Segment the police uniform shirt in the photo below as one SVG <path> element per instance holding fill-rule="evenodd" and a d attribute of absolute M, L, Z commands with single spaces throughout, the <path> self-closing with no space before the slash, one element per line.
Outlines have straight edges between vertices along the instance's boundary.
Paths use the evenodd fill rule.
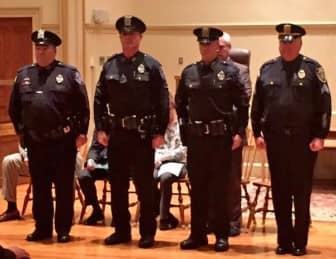
<path fill-rule="evenodd" d="M 176 95 L 176 102 L 178 115 L 184 121 L 199 121 L 208 122 L 221 119 L 224 120 L 232 116 L 232 108 L 234 104 L 238 109 L 238 128 L 233 132 L 244 136 L 248 118 L 248 100 L 246 92 L 242 83 L 239 78 L 239 70 L 232 63 L 216 60 L 209 64 L 202 62 L 198 62 L 185 68 L 182 75 Z"/>
<path fill-rule="evenodd" d="M 169 108 L 167 83 L 163 72 L 160 63 L 150 56 L 141 52 L 137 52 L 132 58 L 128 59 L 121 53 L 113 56 L 104 64 L 97 86 L 95 95 L 94 106 L 95 121 L 97 130 L 103 130 L 107 131 L 102 120 L 103 116 L 107 113 L 112 114 L 119 118 L 127 116 L 135 115 L 140 117 L 148 115 L 155 115 L 157 119 L 158 127 L 153 134 L 159 134 L 164 135 L 165 130 L 169 119 Z M 109 108 L 107 109 L 107 103 Z"/>
<path fill-rule="evenodd" d="M 254 96 L 251 115 L 253 131 L 255 136 L 260 136 L 262 130 L 268 130 L 273 131 L 286 129 L 287 128 L 299 131 L 309 129 L 314 137 L 325 138 L 328 133 L 330 123 L 331 107 L 330 93 L 324 73 L 323 69 L 318 62 L 305 56 L 299 55 L 293 62 L 286 62 L 280 57 L 265 63 L 260 70 L 260 75 L 257 80 L 256 89 Z"/>
<path fill-rule="evenodd" d="M 19 70 L 14 84 L 9 107 L 9 113 L 17 133 L 22 134 L 23 129 L 31 130 L 37 133 L 47 133 L 55 128 L 67 126 L 67 117 L 72 116 L 77 116 L 79 128 L 77 130 L 79 134 L 87 134 L 89 118 L 89 108 L 87 95 L 85 85 L 79 73 L 76 68 L 62 63 L 56 60 L 48 66 L 44 68 L 40 67 L 36 64 L 26 66 Z"/>

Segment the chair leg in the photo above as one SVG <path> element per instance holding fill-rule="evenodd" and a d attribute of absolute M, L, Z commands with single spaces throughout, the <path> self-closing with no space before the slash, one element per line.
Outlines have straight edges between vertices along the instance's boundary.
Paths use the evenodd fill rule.
<path fill-rule="evenodd" d="M 32 198 L 30 196 L 32 189 L 32 183 L 30 182 L 26 191 L 26 194 L 24 198 L 22 210 L 21 215 L 24 216 L 28 203 Z"/>
<path fill-rule="evenodd" d="M 264 227 L 265 225 L 266 215 L 268 211 L 268 202 L 270 198 L 269 194 L 270 188 L 268 187 L 266 187 L 266 191 L 265 196 L 264 205 L 262 211 L 263 209 L 262 224 Z"/>
<path fill-rule="evenodd" d="M 256 223 L 256 217 L 255 219 L 256 209 L 260 192 L 261 187 L 259 185 L 256 190 L 256 192 L 254 200 L 251 204 L 250 209 L 248 220 L 246 228 L 248 229 L 251 227 L 252 221 L 255 228 Z"/>

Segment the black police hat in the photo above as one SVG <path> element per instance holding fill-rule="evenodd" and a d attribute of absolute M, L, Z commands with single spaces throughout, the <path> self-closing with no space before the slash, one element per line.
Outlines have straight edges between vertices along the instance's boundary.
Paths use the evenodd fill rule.
<path fill-rule="evenodd" d="M 124 32 L 129 33 L 127 32 L 132 32 L 136 31 L 142 33 L 146 31 L 146 26 L 144 22 L 140 19 L 134 16 L 127 15 L 121 17 L 117 20 L 115 25 L 116 29 L 120 32 Z"/>
<path fill-rule="evenodd" d="M 300 37 L 306 34 L 306 32 L 304 28 L 298 25 L 289 23 L 280 23 L 282 24 L 278 24 L 275 28 L 278 33 L 279 33 L 278 37 L 280 41 L 285 42 L 292 42 L 295 38 Z"/>
<path fill-rule="evenodd" d="M 197 39 L 200 44 L 209 44 L 213 41 L 218 40 L 219 37 L 223 35 L 223 32 L 220 30 L 216 28 L 212 27 L 200 27 L 195 29 L 194 29 L 193 33 L 197 36 Z"/>
<path fill-rule="evenodd" d="M 49 31 L 41 29 L 40 30 L 34 31 L 31 36 L 32 41 L 37 45 L 50 45 L 59 46 L 62 42 L 62 41 L 58 35 L 50 31 Z"/>

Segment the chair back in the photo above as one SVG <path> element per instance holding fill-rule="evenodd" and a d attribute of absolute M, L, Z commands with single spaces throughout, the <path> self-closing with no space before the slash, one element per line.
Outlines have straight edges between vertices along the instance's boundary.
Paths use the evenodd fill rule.
<path fill-rule="evenodd" d="M 229 53 L 230 58 L 234 61 L 241 64 L 245 65 L 248 67 L 250 66 L 251 52 L 249 49 L 241 48 L 232 48 Z"/>

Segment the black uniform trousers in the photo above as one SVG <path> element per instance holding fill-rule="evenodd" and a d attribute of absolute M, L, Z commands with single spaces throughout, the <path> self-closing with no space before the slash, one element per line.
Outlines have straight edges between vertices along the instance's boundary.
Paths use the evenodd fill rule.
<path fill-rule="evenodd" d="M 69 134 L 56 140 L 46 140 L 41 142 L 37 142 L 28 137 L 26 142 L 28 150 L 29 167 L 33 188 L 33 214 L 35 221 L 35 227 L 38 232 L 45 234 L 52 234 L 53 226 L 53 220 L 54 210 L 52 192 L 52 184 L 54 182 L 56 199 L 55 220 L 55 230 L 60 235 L 68 234 L 71 228 L 74 211 L 73 205 L 74 203 L 74 175 L 77 151 L 74 137 Z"/>
<path fill-rule="evenodd" d="M 313 171 L 317 156 L 317 152 L 312 152 L 309 148 L 309 144 L 312 139 L 308 134 L 288 134 L 289 130 L 283 131 L 283 133 L 265 133 L 265 138 L 267 146 L 267 154 L 270 167 L 272 188 L 272 195 L 278 231 L 278 245 L 285 248 L 291 247 L 293 243 L 298 248 L 304 248 L 307 244 L 310 219 L 310 199 L 312 188 Z M 295 210 L 295 220 L 293 226 L 292 215 L 292 207 L 293 201 Z"/>
<path fill-rule="evenodd" d="M 207 230 L 206 225 L 208 220 L 209 204 L 209 197 L 213 197 L 212 201 L 213 205 L 213 215 L 211 220 L 214 228 L 214 233 L 217 238 L 228 238 L 229 230 L 230 211 L 228 198 L 229 184 L 229 177 L 231 165 L 231 151 L 232 137 L 229 135 L 215 137 L 211 136 L 190 136 L 188 140 L 188 149 L 187 153 L 188 161 L 188 174 L 190 181 L 192 190 L 191 195 L 191 237 L 197 240 L 205 238 Z"/>
<path fill-rule="evenodd" d="M 134 131 L 121 130 L 111 135 L 108 148 L 108 158 L 111 190 L 112 212 L 114 219 L 116 232 L 122 235 L 127 235 L 131 234 L 130 215 L 128 208 L 129 201 L 128 196 L 130 173 L 131 172 L 140 204 L 140 217 L 139 222 L 141 236 L 154 236 L 156 232 L 155 210 L 156 206 L 155 200 L 156 184 L 153 177 L 154 161 L 154 150 L 151 145 L 151 137 L 141 138 L 140 134 Z"/>
<path fill-rule="evenodd" d="M 230 190 L 229 197 L 231 210 L 230 227 L 234 229 L 240 230 L 241 226 L 241 216 L 242 212 L 241 205 L 241 188 L 242 166 L 242 156 L 243 146 L 241 146 L 232 151 L 232 159 L 230 179 Z"/>
<path fill-rule="evenodd" d="M 85 201 L 86 205 L 93 205 L 97 206 L 98 204 L 97 190 L 95 185 L 95 181 L 98 180 L 103 180 L 108 178 L 108 170 L 99 168 L 95 169 L 92 171 L 90 171 L 86 168 L 79 173 L 78 180 L 80 184 L 81 189 L 85 197 Z"/>

